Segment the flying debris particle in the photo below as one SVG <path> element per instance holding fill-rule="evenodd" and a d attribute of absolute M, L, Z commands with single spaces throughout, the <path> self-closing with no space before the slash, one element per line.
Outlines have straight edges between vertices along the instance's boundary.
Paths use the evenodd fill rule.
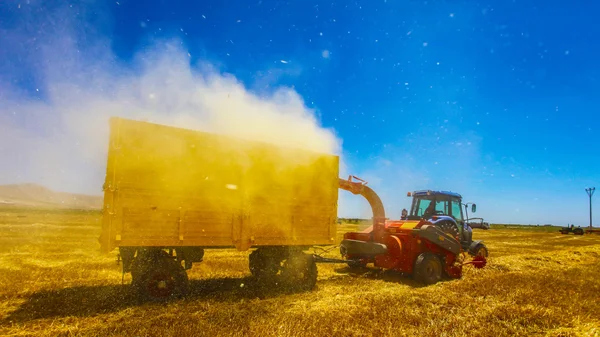
<path fill-rule="evenodd" d="M 228 184 L 227 183 L 226 188 L 232 190 L 237 190 L 238 186 L 237 188 L 237 185 L 233 184 Z"/>
<path fill-rule="evenodd" d="M 511 174 L 511 177 L 515 177 L 515 175 L 513 174 Z"/>
<path fill-rule="evenodd" d="M 201 18 L 206 19 L 206 16 L 204 15 L 201 16 L 203 17 Z"/>
<path fill-rule="evenodd" d="M 412 30 L 408 31 L 406 35 L 408 36 L 412 34 Z"/>
<path fill-rule="evenodd" d="M 449 17 L 453 18 L 455 16 L 454 13 L 450 13 L 449 16 Z"/>
<path fill-rule="evenodd" d="M 243 282 L 242 284 L 241 282 L 240 287 L 243 288 L 244 286 Z"/>
<path fill-rule="evenodd" d="M 422 43 L 423 47 L 427 47 L 428 46 L 428 42 L 423 42 L 423 45 Z"/>
<path fill-rule="evenodd" d="M 19 3 L 18 6 L 19 10 L 21 7 L 21 5 Z"/>
<path fill-rule="evenodd" d="M 147 24 L 143 21 L 140 22 L 140 27 L 142 28 L 146 28 L 147 26 Z"/>
<path fill-rule="evenodd" d="M 476 122 L 477 125 L 480 125 L 480 122 Z"/>
<path fill-rule="evenodd" d="M 154 99 L 155 98 L 155 94 L 154 93 L 150 93 L 152 94 L 148 94 L 150 95 L 148 96 L 150 99 Z"/>
<path fill-rule="evenodd" d="M 321 36 L 323 36 L 323 33 L 321 32 L 318 34 Z"/>
<path fill-rule="evenodd" d="M 183 32 L 183 28 L 180 28 L 180 31 Z"/>
<path fill-rule="evenodd" d="M 436 62 L 436 65 L 440 65 L 440 62 Z"/>
<path fill-rule="evenodd" d="M 378 39 L 376 39 L 375 41 L 377 44 L 378 40 Z"/>
<path fill-rule="evenodd" d="M 284 64 L 288 64 L 288 61 L 284 60 L 280 60 L 280 62 Z"/>
<path fill-rule="evenodd" d="M 328 59 L 330 56 L 330 52 L 327 50 L 323 50 L 322 53 L 322 57 Z"/>
<path fill-rule="evenodd" d="M 237 20 L 237 23 L 240 23 L 241 21 L 242 20 Z"/>
<path fill-rule="evenodd" d="M 36 88 L 36 92 L 39 92 L 39 90 L 40 89 Z"/>
<path fill-rule="evenodd" d="M 405 82 L 404 85 L 407 86 L 410 84 L 407 82 Z"/>
<path fill-rule="evenodd" d="M 118 5 L 120 5 L 120 3 L 118 2 L 115 3 Z"/>
<path fill-rule="evenodd" d="M 569 49 L 568 51 L 567 49 L 564 53 L 565 55 L 569 55 L 570 53 Z"/>
<path fill-rule="evenodd" d="M 191 55 L 192 54 L 188 53 L 188 57 L 191 57 Z"/>

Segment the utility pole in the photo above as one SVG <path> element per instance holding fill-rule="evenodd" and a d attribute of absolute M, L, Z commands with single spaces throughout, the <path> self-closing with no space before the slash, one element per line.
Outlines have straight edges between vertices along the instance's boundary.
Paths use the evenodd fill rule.
<path fill-rule="evenodd" d="M 590 222 L 589 226 L 591 230 L 592 228 L 592 197 L 595 191 L 595 187 L 590 187 L 592 188 L 586 188 L 585 190 L 589 197 L 589 206 Z"/>

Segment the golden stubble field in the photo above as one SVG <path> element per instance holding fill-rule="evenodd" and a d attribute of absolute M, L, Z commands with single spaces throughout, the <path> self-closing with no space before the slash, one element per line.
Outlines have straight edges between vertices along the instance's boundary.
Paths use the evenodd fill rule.
<path fill-rule="evenodd" d="M 230 250 L 207 250 L 204 261 L 189 272 L 192 292 L 188 298 L 164 304 L 143 304 L 131 296 L 127 284 L 130 279 L 126 274 L 124 286 L 115 251 L 108 256 L 100 256 L 98 242 L 100 214 L 91 212 L 14 210 L 0 209 L 0 335 L 17 336 L 33 335 L 40 336 L 82 335 L 89 336 L 316 336 L 600 336 L 600 236 L 568 236 L 541 230 L 475 230 L 476 239 L 485 239 L 491 254 L 488 266 L 480 271 L 466 266 L 464 278 L 421 288 L 408 277 L 374 270 L 353 275 L 342 265 L 319 265 L 318 287 L 312 292 L 292 293 L 279 289 L 262 287 L 251 278 L 247 264 L 247 252 L 241 253 Z M 353 228 L 347 225 L 340 227 L 340 234 Z M 337 257 L 336 249 L 329 256 Z"/>

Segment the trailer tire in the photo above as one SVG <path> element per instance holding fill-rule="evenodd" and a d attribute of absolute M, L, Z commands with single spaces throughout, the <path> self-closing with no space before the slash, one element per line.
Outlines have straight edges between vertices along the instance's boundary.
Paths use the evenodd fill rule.
<path fill-rule="evenodd" d="M 187 274 L 185 270 L 180 263 L 169 257 L 165 257 L 161 256 L 154 260 L 152 264 L 145 265 L 143 269 L 137 275 L 132 281 L 132 285 L 140 299 L 155 302 L 162 302 L 183 297 L 187 295 L 189 291 L 189 282 Z"/>
<path fill-rule="evenodd" d="M 249 255 L 249 268 L 252 275 L 258 279 L 263 280 L 273 280 L 279 272 L 281 268 L 281 264 L 283 257 L 280 252 L 274 251 L 266 250 L 262 248 L 258 248 Z"/>
<path fill-rule="evenodd" d="M 417 257 L 414 268 L 413 275 L 414 279 L 426 285 L 434 284 L 441 280 L 443 268 L 440 258 L 436 255 L 430 252 L 424 252 Z"/>
<path fill-rule="evenodd" d="M 282 277 L 285 284 L 290 290 L 306 291 L 314 288 L 316 284 L 318 273 L 317 266 L 313 256 L 302 253 L 295 253 L 291 252 L 284 262 L 282 272 Z"/>

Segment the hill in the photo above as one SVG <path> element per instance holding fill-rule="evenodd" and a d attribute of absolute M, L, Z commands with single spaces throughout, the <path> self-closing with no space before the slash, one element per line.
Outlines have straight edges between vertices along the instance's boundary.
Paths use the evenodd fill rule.
<path fill-rule="evenodd" d="M 16 206 L 54 208 L 77 209 L 100 209 L 102 206 L 102 196 L 85 195 L 54 191 L 43 186 L 35 184 L 14 184 L 12 185 L 0 185 L 0 206 Z"/>

